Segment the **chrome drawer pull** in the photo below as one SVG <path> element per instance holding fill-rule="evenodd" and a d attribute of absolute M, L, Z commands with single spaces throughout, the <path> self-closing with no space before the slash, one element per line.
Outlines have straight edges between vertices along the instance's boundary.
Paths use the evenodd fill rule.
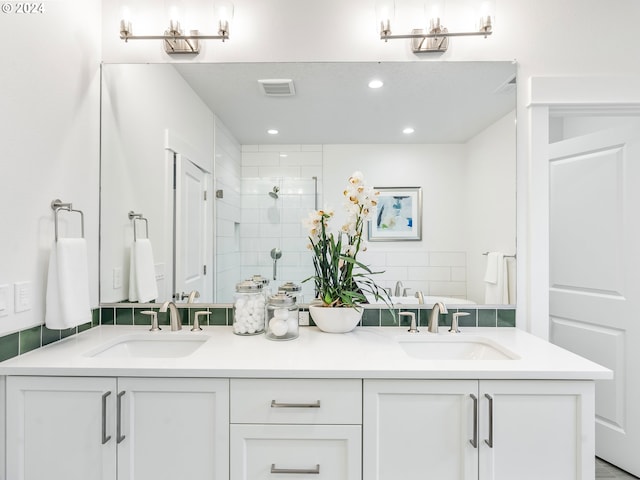
<path fill-rule="evenodd" d="M 470 444 L 476 449 L 478 445 L 478 399 L 474 394 L 470 394 L 470 396 L 473 401 L 473 438 L 470 440 Z"/>
<path fill-rule="evenodd" d="M 102 438 L 101 441 L 103 445 L 107 443 L 111 438 L 111 436 L 106 434 L 106 430 L 107 428 L 106 423 L 106 419 L 107 397 L 113 392 L 109 391 L 103 394 L 101 398 L 101 424 L 102 422 L 101 428 L 101 434 Z"/>
<path fill-rule="evenodd" d="M 489 394 L 485 394 L 485 397 L 488 399 L 489 403 L 489 438 L 485 439 L 485 443 L 491 448 L 493 448 L 493 412 L 494 408 L 493 403 L 493 399 Z"/>
<path fill-rule="evenodd" d="M 318 400 L 314 403 L 285 403 L 277 402 L 276 400 L 272 400 L 271 404 L 271 408 L 320 408 L 320 400 Z"/>
<path fill-rule="evenodd" d="M 126 391 L 122 391 L 117 394 L 117 431 L 116 433 L 117 437 L 116 439 L 118 444 L 122 442 L 126 437 L 125 435 L 122 435 L 122 398 Z"/>
<path fill-rule="evenodd" d="M 270 473 L 275 474 L 320 474 L 320 465 L 317 463 L 314 469 L 292 469 L 276 468 L 276 464 L 272 464 L 271 467 Z"/>

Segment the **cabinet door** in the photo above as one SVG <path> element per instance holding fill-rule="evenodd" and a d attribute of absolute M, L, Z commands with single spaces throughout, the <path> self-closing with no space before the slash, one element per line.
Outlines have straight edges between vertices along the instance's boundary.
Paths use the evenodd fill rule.
<path fill-rule="evenodd" d="M 192 480 L 226 480 L 228 476 L 228 440 L 229 424 L 228 379 L 152 378 L 119 378 L 117 398 L 122 416 L 116 436 L 118 444 L 118 480 L 173 480 L 181 478 Z"/>
<path fill-rule="evenodd" d="M 316 480 L 361 480 L 361 427 L 354 425 L 274 425 L 232 424 L 231 429 L 231 480 L 252 480 L 296 478 L 312 478 Z"/>
<path fill-rule="evenodd" d="M 594 397 L 593 382 L 585 381 L 480 381 L 480 480 L 579 480 L 593 479 L 595 474 L 594 459 Z"/>
<path fill-rule="evenodd" d="M 20 377 L 7 377 L 6 388 L 7 399 L 6 408 L 7 447 L 6 466 L 8 480 L 116 480 L 116 457 L 114 412 L 116 380 L 111 378 Z"/>
<path fill-rule="evenodd" d="M 363 438 L 363 478 L 370 480 L 414 480 L 429 478 L 444 480 L 476 479 L 478 474 L 478 461 L 477 450 L 472 443 L 477 439 L 474 422 L 476 410 L 478 383 L 473 380 L 450 381 L 428 380 L 364 380 Z"/>

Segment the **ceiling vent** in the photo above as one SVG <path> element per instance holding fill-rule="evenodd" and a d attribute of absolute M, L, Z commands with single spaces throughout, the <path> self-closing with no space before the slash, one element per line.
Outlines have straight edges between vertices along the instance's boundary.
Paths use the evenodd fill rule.
<path fill-rule="evenodd" d="M 266 96 L 291 96 L 295 95 L 295 90 L 293 80 L 289 79 L 262 79 L 258 80 L 261 90 Z"/>
<path fill-rule="evenodd" d="M 496 94 L 507 94 L 512 92 L 515 91 L 517 83 L 516 82 L 516 77 L 515 75 L 511 77 L 497 88 L 494 92 Z"/>

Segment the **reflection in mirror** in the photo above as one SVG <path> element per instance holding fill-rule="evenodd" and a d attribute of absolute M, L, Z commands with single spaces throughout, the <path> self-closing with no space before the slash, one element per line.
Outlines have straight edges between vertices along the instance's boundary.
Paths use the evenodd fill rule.
<path fill-rule="evenodd" d="M 353 170 L 363 171 L 368 183 L 380 187 L 422 187 L 422 238 L 417 241 L 370 242 L 360 260 L 385 273 L 376 276 L 380 284 L 413 299 L 418 291 L 427 301 L 446 296 L 450 303 L 515 303 L 515 219 L 515 65 L 511 62 L 399 62 L 395 63 L 154 64 L 103 65 L 101 208 L 101 302 L 106 303 L 127 301 L 139 282 L 156 282 L 159 300 L 185 300 L 197 289 L 200 303 L 231 303 L 236 283 L 257 274 L 270 281 L 271 291 L 287 281 L 298 284 L 313 273 L 302 219 L 317 206 L 336 209 L 335 227 L 340 225 L 344 184 Z M 142 213 L 147 220 L 153 268 L 144 270 L 131 255 L 134 237 L 129 211 Z M 313 299 L 312 282 L 306 282 L 301 295 L 304 303 Z M 383 88 L 373 89 L 366 87 L 371 79 L 383 80 Z M 488 251 L 509 255 L 503 261 Z M 405 127 L 413 127 L 413 134 L 401 133 Z M 275 79 L 289 82 L 258 82 Z"/>

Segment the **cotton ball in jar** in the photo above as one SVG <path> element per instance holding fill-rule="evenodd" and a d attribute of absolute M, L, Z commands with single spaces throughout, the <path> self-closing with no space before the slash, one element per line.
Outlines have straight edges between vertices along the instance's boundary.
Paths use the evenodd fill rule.
<path fill-rule="evenodd" d="M 287 320 L 289 315 L 288 309 L 284 308 L 278 308 L 273 311 L 274 318 L 281 320 Z"/>
<path fill-rule="evenodd" d="M 281 319 L 277 318 L 273 318 L 269 323 L 269 328 L 271 332 L 274 336 L 280 337 L 286 335 L 288 328 L 287 322 Z"/>

